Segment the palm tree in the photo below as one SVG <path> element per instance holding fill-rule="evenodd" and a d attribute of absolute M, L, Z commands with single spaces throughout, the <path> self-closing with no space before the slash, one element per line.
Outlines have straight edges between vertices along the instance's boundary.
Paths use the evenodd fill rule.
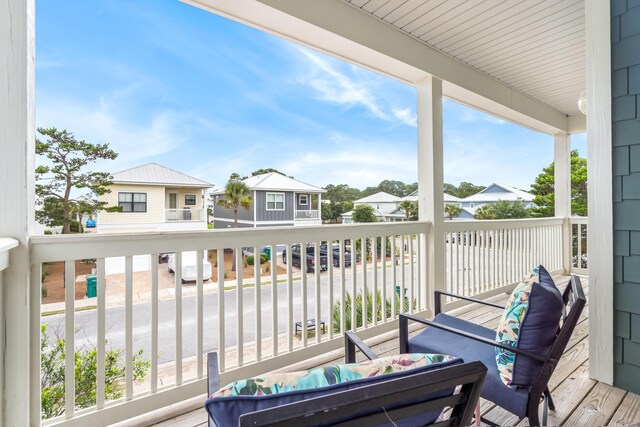
<path fill-rule="evenodd" d="M 416 202 L 405 200 L 400 203 L 399 207 L 405 212 L 407 222 L 409 220 L 410 220 L 416 216 L 417 216 L 417 202 Z"/>
<path fill-rule="evenodd" d="M 444 211 L 448 218 L 448 219 L 452 220 L 455 217 L 459 216 L 462 210 L 461 207 L 456 204 L 446 204 L 444 208 Z"/>
<path fill-rule="evenodd" d="M 234 224 L 234 228 L 236 228 L 238 223 L 238 212 L 241 208 L 246 210 L 250 209 L 252 199 L 250 190 L 245 183 L 237 179 L 230 179 L 225 186 L 223 196 L 217 200 L 216 204 L 224 208 L 233 212 Z M 236 267 L 235 262 L 235 255 L 232 261 L 232 271 L 235 271 Z"/>

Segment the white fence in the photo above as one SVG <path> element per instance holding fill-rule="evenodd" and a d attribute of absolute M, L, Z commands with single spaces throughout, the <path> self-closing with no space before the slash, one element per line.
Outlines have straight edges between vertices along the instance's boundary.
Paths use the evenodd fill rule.
<path fill-rule="evenodd" d="M 466 296 L 485 297 L 498 292 L 504 292 L 508 286 L 515 284 L 535 265 L 542 264 L 551 272 L 562 271 L 563 238 L 562 234 L 563 218 L 558 218 L 480 221 L 446 221 L 444 225 L 445 233 L 445 291 Z"/>
<path fill-rule="evenodd" d="M 206 221 L 206 209 L 194 209 L 185 208 L 181 209 L 165 209 L 165 219 L 167 222 L 186 221 Z"/>
<path fill-rule="evenodd" d="M 317 220 L 321 217 L 320 216 L 319 210 L 295 210 L 294 217 L 295 220 Z"/>
<path fill-rule="evenodd" d="M 568 219 L 571 229 L 571 270 L 576 273 L 581 274 L 587 274 L 588 270 L 587 238 L 588 228 L 588 217 L 572 217 Z"/>
<path fill-rule="evenodd" d="M 42 321 L 60 325 L 59 333 L 65 340 L 64 413 L 45 424 L 85 425 L 91 423 L 102 425 L 119 421 L 202 394 L 205 390 L 204 354 L 212 350 L 218 350 L 223 381 L 259 374 L 342 347 L 344 330 L 355 329 L 364 338 L 394 329 L 400 312 L 425 312 L 427 307 L 426 273 L 418 260 L 427 253 L 423 243 L 430 224 L 423 222 L 363 225 L 221 230 L 217 231 L 99 235 L 44 236 L 32 238 L 32 292 L 41 293 L 41 264 L 64 261 L 65 291 L 64 312 Z M 261 276 L 259 263 L 253 266 L 253 280 L 244 279 L 241 268 L 237 268 L 237 281 L 225 281 L 225 268 L 215 268 L 212 284 L 203 284 L 203 263 L 196 263 L 197 279 L 195 284 L 182 284 L 182 251 L 197 251 L 195 259 L 201 260 L 208 250 L 216 250 L 215 259 L 210 260 L 214 267 L 225 265 L 224 251 L 232 251 L 237 267 L 243 266 L 242 247 L 253 247 L 256 254 L 260 247 L 269 247 L 274 255 L 269 262 L 269 275 Z M 97 355 L 97 389 L 95 406 L 83 409 L 76 405 L 74 352 L 86 345 L 95 347 Z M 105 392 L 105 356 L 108 351 L 107 339 L 111 346 L 122 342 L 125 367 L 124 394 L 122 398 L 108 401 Z M 96 259 L 97 297 L 93 306 L 80 310 L 76 299 L 76 283 L 75 260 Z M 120 279 L 123 285 L 121 307 L 108 307 L 106 295 L 112 279 L 105 275 L 105 257 L 125 256 L 125 272 Z M 317 268 L 311 273 L 293 267 L 292 244 L 302 243 L 301 260 L 307 259 L 307 247 L 312 247 L 314 266 L 320 265 L 322 242 L 337 251 L 329 250 L 326 273 Z M 162 278 L 169 274 L 158 262 L 158 254 L 175 252 L 175 272 L 171 282 L 172 299 L 160 299 Z M 150 363 L 150 376 L 143 382 L 134 381 L 135 355 L 142 348 Z M 132 271 L 132 256 L 150 254 L 151 271 L 143 277 Z M 32 378 L 32 414 L 40 414 L 40 378 Z M 151 290 L 148 301 L 134 305 L 134 295 L 140 294 L 144 281 Z M 360 261 L 345 265 L 344 253 L 348 250 L 361 253 Z M 286 246 L 286 265 L 275 255 L 278 244 Z M 357 304 L 348 304 L 358 292 L 370 297 L 361 298 L 362 310 L 358 313 Z M 41 335 L 36 324 L 31 333 Z M 296 322 L 300 322 L 301 331 L 296 334 Z M 32 371 L 40 372 L 40 366 L 32 366 Z M 310 319 L 319 319 L 312 327 Z M 32 360 L 40 361 L 39 352 Z M 279 276 L 277 268 L 285 268 Z"/>

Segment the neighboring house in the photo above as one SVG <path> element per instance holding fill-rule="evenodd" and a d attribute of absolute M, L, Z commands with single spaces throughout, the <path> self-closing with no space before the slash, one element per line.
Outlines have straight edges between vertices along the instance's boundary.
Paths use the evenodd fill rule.
<path fill-rule="evenodd" d="M 247 178 L 243 181 L 251 191 L 252 202 L 249 209 L 239 209 L 238 214 L 238 227 L 292 226 L 305 225 L 318 225 L 322 224 L 320 208 L 322 201 L 321 196 L 326 190 L 277 173 L 273 172 Z M 217 204 L 218 199 L 224 198 L 224 188 L 212 193 L 213 203 L 213 224 L 216 229 L 234 227 L 233 212 Z"/>
<path fill-rule="evenodd" d="M 207 218 L 204 203 L 206 191 L 212 184 L 154 163 L 149 164 L 114 173 L 110 193 L 100 196 L 100 201 L 106 202 L 109 207 L 120 206 L 121 212 L 103 212 L 98 213 L 97 228 L 98 233 L 110 232 L 149 231 L 207 230 Z"/>
<path fill-rule="evenodd" d="M 462 207 L 462 199 L 459 198 L 455 196 L 445 193 L 444 194 L 444 201 L 445 205 L 448 204 L 455 204 L 461 207 Z M 404 201 L 408 201 L 417 202 L 418 200 L 418 190 L 417 190 L 402 199 Z"/>
<path fill-rule="evenodd" d="M 463 208 L 477 208 L 483 205 L 500 201 L 523 201 L 527 208 L 531 208 L 533 204 L 534 195 L 525 191 L 503 184 L 493 183 L 480 192 L 460 200 Z"/>
<path fill-rule="evenodd" d="M 406 216 L 403 210 L 398 208 L 403 200 L 402 198 L 383 192 L 379 192 L 377 193 L 354 201 L 354 208 L 360 205 L 368 205 L 372 207 L 376 216 L 380 222 L 393 222 L 406 220 Z M 353 211 L 349 211 L 341 215 L 343 224 L 348 224 L 353 222 Z"/>

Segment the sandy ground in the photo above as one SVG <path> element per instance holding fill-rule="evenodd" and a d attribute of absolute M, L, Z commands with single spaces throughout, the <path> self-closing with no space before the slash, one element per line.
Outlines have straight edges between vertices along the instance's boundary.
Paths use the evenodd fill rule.
<path fill-rule="evenodd" d="M 63 302 L 65 298 L 64 275 L 64 262 L 48 263 L 44 267 L 48 273 L 42 285 L 47 289 L 47 296 L 42 299 L 42 303 L 46 304 Z M 133 272 L 133 285 L 134 299 L 141 300 L 150 298 L 151 286 L 151 272 Z M 76 261 L 76 277 L 75 300 L 81 300 L 85 298 L 86 288 L 86 275 L 91 273 L 91 269 L 96 268 L 95 263 L 87 263 Z M 124 302 L 125 274 L 113 274 L 106 277 L 106 297 L 121 297 Z M 174 274 L 169 272 L 166 263 L 159 265 L 158 280 L 159 290 L 174 288 Z M 224 262 L 225 280 L 235 280 L 236 272 L 232 271 L 232 253 L 225 253 Z M 218 272 L 216 263 L 217 255 L 215 249 L 208 252 L 208 258 L 212 265 L 212 281 L 216 280 Z M 250 279 L 254 277 L 254 266 L 245 266 L 242 270 L 242 279 Z M 262 276 L 270 276 L 270 261 L 262 266 Z M 277 269 L 277 274 L 286 274 L 286 269 L 279 265 Z M 195 286 L 195 282 L 185 282 L 184 287 Z"/>

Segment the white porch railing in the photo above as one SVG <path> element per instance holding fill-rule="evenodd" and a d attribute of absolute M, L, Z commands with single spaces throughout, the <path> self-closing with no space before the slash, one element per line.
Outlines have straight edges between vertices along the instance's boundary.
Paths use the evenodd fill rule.
<path fill-rule="evenodd" d="M 286 228 L 242 229 L 193 232 L 52 236 L 32 237 L 31 250 L 33 264 L 31 292 L 41 293 L 41 263 L 65 261 L 65 292 L 64 313 L 47 317 L 45 323 L 58 322 L 65 344 L 65 414 L 44 423 L 72 425 L 106 425 L 203 394 L 205 390 L 205 352 L 218 350 L 223 382 L 259 374 L 343 347 L 343 331 L 354 328 L 364 339 L 396 328 L 395 320 L 400 312 L 427 312 L 427 275 L 418 261 L 428 252 L 419 244 L 431 226 L 425 222 L 402 223 L 368 224 Z M 182 284 L 182 251 L 197 251 L 195 260 L 201 260 L 206 250 L 217 250 L 213 268 L 224 265 L 224 250 L 231 247 L 238 266 L 242 266 L 241 247 L 254 247 L 254 253 L 266 246 L 271 249 L 270 273 L 261 278 L 258 262 L 253 268 L 254 280 L 243 279 L 240 267 L 237 282 L 225 282 L 225 270 L 219 267 L 212 277 L 213 284 L 203 284 L 203 263 L 196 262 L 198 281 L 193 285 Z M 96 348 L 98 362 L 96 375 L 97 389 L 95 406 L 83 409 L 76 406 L 74 352 L 86 345 Z M 340 247 L 338 267 L 329 259 L 327 272 L 308 272 L 292 267 L 292 244 L 310 242 L 315 246 L 314 263 L 318 267 L 321 241 Z M 123 347 L 125 366 L 124 397 L 109 402 L 105 396 L 105 341 Z M 97 297 L 89 310 L 77 311 L 75 259 L 97 259 Z M 108 307 L 106 293 L 112 278 L 105 276 L 105 257 L 125 256 L 125 273 L 118 279 L 124 285 L 121 306 Z M 175 252 L 175 277 L 171 278 L 173 296 L 168 299 L 159 299 L 160 277 L 170 274 L 158 265 L 158 253 Z M 134 356 L 141 348 L 150 362 L 150 377 L 141 384 L 134 381 Z M 364 313 L 373 312 L 372 308 L 382 306 L 377 315 L 359 316 L 355 305 L 346 301 L 359 292 L 373 296 L 362 299 Z M 133 272 L 133 256 L 150 255 L 151 271 L 147 273 Z M 40 414 L 39 388 L 41 379 L 34 377 L 31 384 L 33 391 L 30 403 L 32 414 Z M 345 240 L 350 240 L 351 251 L 364 251 L 360 262 L 344 266 Z M 279 245 L 287 247 L 285 273 L 278 276 L 277 269 L 281 259 L 275 250 Z M 148 301 L 134 305 L 134 289 L 137 295 L 145 285 L 151 289 Z M 318 319 L 326 323 L 326 331 L 322 331 L 320 322 L 306 330 L 309 319 Z M 33 325 L 31 333 L 40 336 L 39 325 Z M 295 334 L 296 321 L 301 323 L 302 333 Z M 40 358 L 39 349 L 32 359 L 37 365 Z M 306 247 L 303 243 L 301 259 L 306 260 Z M 32 367 L 32 372 L 41 371 L 38 365 Z"/>
<path fill-rule="evenodd" d="M 564 218 L 547 218 L 541 219 L 462 221 L 448 221 L 444 222 L 445 238 L 445 288 L 447 292 L 481 298 L 509 290 L 509 287 L 517 283 L 534 265 L 543 264 L 551 273 L 562 271 L 562 262 L 563 244 L 562 229 Z"/>
<path fill-rule="evenodd" d="M 317 220 L 321 217 L 318 210 L 295 210 L 294 215 L 294 219 L 297 220 Z"/>
<path fill-rule="evenodd" d="M 4 370 L 5 338 L 5 317 L 3 296 L 4 294 L 4 270 L 9 267 L 9 254 L 12 249 L 18 246 L 19 242 L 15 239 L 11 238 L 0 238 L 0 402 L 4 402 L 4 390 L 6 378 Z"/>
<path fill-rule="evenodd" d="M 571 217 L 569 220 L 571 231 L 571 271 L 580 274 L 588 274 L 587 240 L 588 226 L 588 217 Z"/>
<path fill-rule="evenodd" d="M 167 222 L 190 221 L 206 221 L 206 209 L 196 209 L 183 208 L 179 209 L 165 209 L 165 219 Z"/>

